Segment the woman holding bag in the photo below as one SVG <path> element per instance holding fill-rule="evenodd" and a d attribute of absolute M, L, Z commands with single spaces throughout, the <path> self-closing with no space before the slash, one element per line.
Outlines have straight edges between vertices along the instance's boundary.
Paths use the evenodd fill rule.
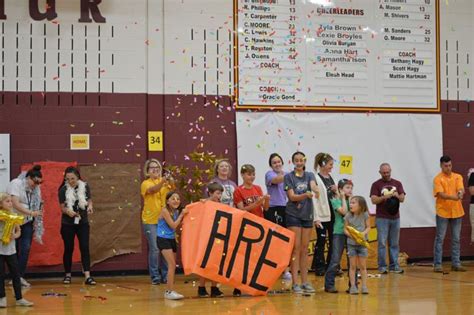
<path fill-rule="evenodd" d="M 334 180 L 330 174 L 334 165 L 334 160 L 330 154 L 326 153 L 319 153 L 315 156 L 314 169 L 317 175 L 315 176 L 318 187 L 320 187 L 320 194 L 319 198 L 313 198 L 315 215 L 314 216 L 317 238 L 312 265 L 317 276 L 322 276 L 324 275 L 329 264 L 332 252 L 333 231 L 334 221 L 334 213 L 330 201 L 334 196 L 337 191 L 337 187 Z M 324 254 L 326 242 L 328 239 L 328 252 L 326 258 L 325 258 Z"/>

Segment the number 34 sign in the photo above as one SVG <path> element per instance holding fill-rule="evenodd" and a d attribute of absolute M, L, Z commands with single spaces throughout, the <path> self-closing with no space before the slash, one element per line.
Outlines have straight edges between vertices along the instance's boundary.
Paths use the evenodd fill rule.
<path fill-rule="evenodd" d="M 161 131 L 148 131 L 148 150 L 151 151 L 163 151 L 163 132 Z"/>
<path fill-rule="evenodd" d="M 353 156 L 341 155 L 339 159 L 340 163 L 339 166 L 339 170 L 340 174 L 345 174 L 352 175 L 353 171 L 352 173 Z"/>

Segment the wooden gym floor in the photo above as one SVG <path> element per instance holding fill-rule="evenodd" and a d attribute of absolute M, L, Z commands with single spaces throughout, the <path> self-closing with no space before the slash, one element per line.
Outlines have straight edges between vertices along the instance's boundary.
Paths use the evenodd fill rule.
<path fill-rule="evenodd" d="M 178 276 L 176 290 L 186 296 L 185 300 L 175 301 L 163 300 L 165 285 L 152 286 L 149 282 L 149 278 L 145 276 L 103 277 L 95 277 L 99 284 L 95 287 L 87 287 L 82 284 L 82 278 L 73 278 L 73 285 L 63 285 L 60 279 L 33 279 L 31 288 L 24 291 L 24 297 L 34 302 L 35 306 L 31 308 L 15 307 L 12 288 L 8 285 L 6 289 L 9 307 L 0 310 L 0 314 L 45 314 L 49 315 L 60 314 L 130 314 L 134 315 L 145 314 L 255 314 L 259 315 L 270 314 L 409 314 L 474 314 L 474 262 L 465 262 L 469 272 L 460 273 L 434 274 L 431 267 L 414 266 L 406 267 L 404 275 L 392 274 L 368 278 L 369 295 L 350 296 L 344 292 L 347 286 L 347 276 L 337 278 L 336 285 L 340 292 L 336 295 L 323 292 L 323 278 L 311 275 L 310 279 L 317 290 L 316 294 L 306 296 L 296 295 L 285 291 L 290 285 L 280 280 L 273 287 L 274 292 L 264 297 L 231 297 L 232 289 L 228 287 L 221 288 L 227 297 L 222 298 L 197 298 L 197 278 L 193 276 Z M 449 265 L 445 265 L 445 269 L 449 271 Z M 374 274 L 373 270 L 368 274 Z"/>

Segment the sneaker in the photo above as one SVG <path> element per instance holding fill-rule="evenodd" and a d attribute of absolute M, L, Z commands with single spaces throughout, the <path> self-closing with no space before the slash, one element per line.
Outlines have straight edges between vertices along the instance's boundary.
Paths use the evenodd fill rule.
<path fill-rule="evenodd" d="M 363 295 L 364 294 L 369 294 L 368 288 L 366 287 L 362 287 L 361 291 Z"/>
<path fill-rule="evenodd" d="M 316 276 L 324 276 L 325 275 L 325 271 L 319 271 L 321 270 L 315 272 Z"/>
<path fill-rule="evenodd" d="M 154 285 L 159 285 L 161 281 L 159 280 L 161 279 L 156 278 L 158 279 L 152 279 L 151 284 Z"/>
<path fill-rule="evenodd" d="M 353 295 L 357 295 L 359 293 L 357 288 L 355 287 L 351 287 L 349 291 L 349 294 Z"/>
<path fill-rule="evenodd" d="M 325 292 L 330 293 L 338 293 L 338 290 L 333 287 L 331 288 L 325 288 Z"/>
<path fill-rule="evenodd" d="M 386 269 L 379 269 L 378 273 L 379 271 L 379 274 L 387 274 L 388 273 Z"/>
<path fill-rule="evenodd" d="M 165 299 L 173 300 L 177 300 L 185 298 L 184 297 L 184 296 L 180 294 L 175 291 L 172 291 L 166 290 L 164 296 Z"/>
<path fill-rule="evenodd" d="M 21 286 L 27 288 L 31 287 L 31 284 L 28 282 L 22 277 L 20 278 Z"/>
<path fill-rule="evenodd" d="M 288 281 L 292 279 L 292 276 L 290 272 L 289 271 L 285 271 L 287 272 L 284 272 L 282 279 L 284 280 L 288 280 Z"/>
<path fill-rule="evenodd" d="M 336 273 L 337 274 L 335 275 L 340 277 L 344 275 L 344 271 L 342 269 L 338 269 Z"/>
<path fill-rule="evenodd" d="M 6 297 L 2 297 L 1 299 L 0 297 L 0 308 L 6 308 L 7 306 L 7 301 Z"/>
<path fill-rule="evenodd" d="M 301 287 L 305 294 L 306 293 L 315 293 L 316 291 L 310 283 L 306 283 L 301 286 Z"/>
<path fill-rule="evenodd" d="M 17 299 L 16 304 L 17 306 L 21 306 L 30 307 L 34 305 L 34 303 L 27 300 L 23 298 L 18 300 Z"/>
<path fill-rule="evenodd" d="M 467 270 L 466 268 L 460 265 L 456 266 L 452 266 L 451 269 L 452 271 L 459 272 L 466 272 Z"/>
<path fill-rule="evenodd" d="M 443 269 L 442 266 L 438 265 L 439 266 L 434 266 L 433 272 L 434 271 L 436 273 L 443 273 Z"/>
<path fill-rule="evenodd" d="M 388 271 L 391 273 L 399 274 L 403 274 L 404 272 L 404 270 L 400 268 L 398 268 L 396 269 Z"/>
<path fill-rule="evenodd" d="M 233 296 L 236 297 L 240 297 L 241 295 L 241 291 L 238 289 L 234 289 L 233 292 Z"/>
<path fill-rule="evenodd" d="M 299 284 L 293 284 L 292 289 L 293 293 L 300 294 L 304 293 L 303 292 L 303 290 Z"/>
<path fill-rule="evenodd" d="M 201 298 L 209 297 L 209 295 L 204 286 L 199 286 L 198 289 L 198 296 Z"/>
<path fill-rule="evenodd" d="M 219 298 L 224 296 L 224 294 L 219 288 L 215 286 L 211 286 L 211 297 L 219 297 Z"/>

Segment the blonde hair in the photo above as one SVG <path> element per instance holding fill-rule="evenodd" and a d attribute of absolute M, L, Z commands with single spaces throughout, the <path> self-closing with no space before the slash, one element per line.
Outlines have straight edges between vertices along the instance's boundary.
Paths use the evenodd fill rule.
<path fill-rule="evenodd" d="M 148 173 L 149 167 L 149 165 L 152 163 L 156 163 L 158 166 L 160 170 L 160 177 L 162 173 L 162 166 L 160 162 L 156 159 L 152 158 L 152 159 L 147 160 L 144 165 L 143 172 L 145 178 L 149 178 L 150 176 L 149 171 Z"/>
<path fill-rule="evenodd" d="M 10 197 L 10 195 L 4 192 L 0 192 L 0 209 L 2 209 L 2 205 L 3 201 L 9 197 Z"/>
<path fill-rule="evenodd" d="M 224 158 L 225 159 L 220 159 L 216 160 L 214 167 L 214 170 L 215 176 L 218 176 L 218 168 L 220 164 L 224 162 L 227 163 L 227 164 L 229 168 L 229 177 L 231 173 L 232 175 L 232 167 L 229 160 Z"/>

